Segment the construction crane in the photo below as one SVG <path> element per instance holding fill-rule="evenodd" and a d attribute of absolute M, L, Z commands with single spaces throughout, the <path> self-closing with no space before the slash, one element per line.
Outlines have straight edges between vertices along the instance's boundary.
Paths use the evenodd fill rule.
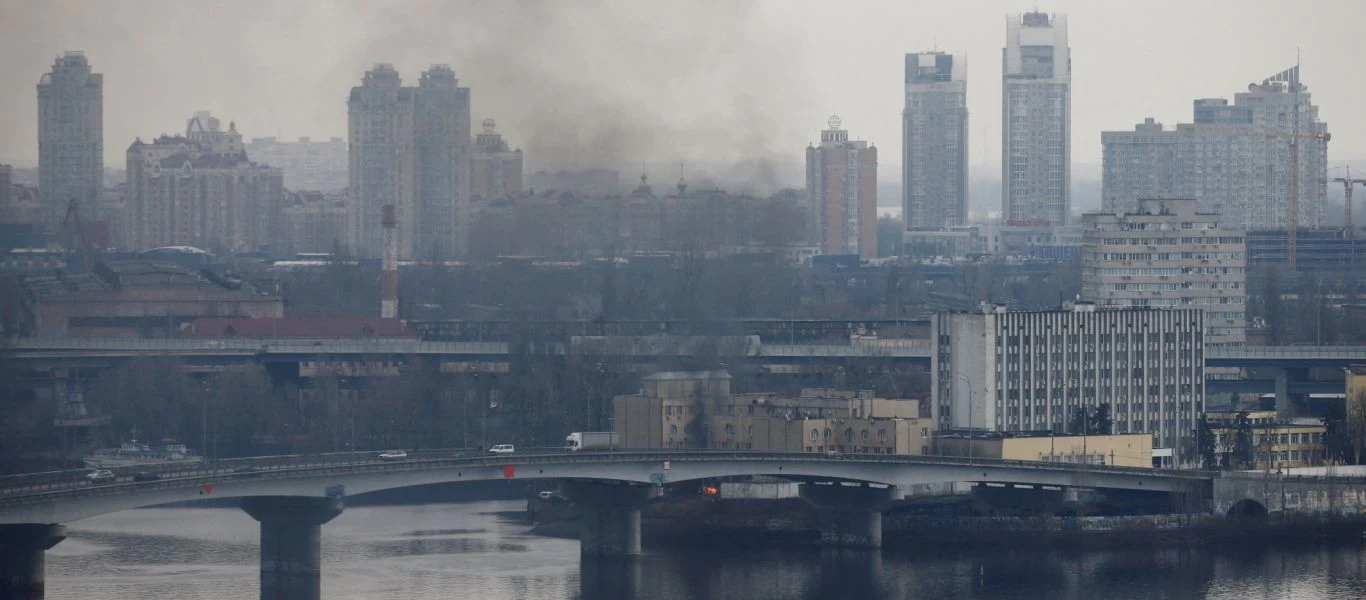
<path fill-rule="evenodd" d="M 72 197 L 68 204 L 66 212 L 61 223 L 61 230 L 68 235 L 71 243 L 75 244 L 81 253 L 86 272 L 91 272 L 94 263 L 94 259 L 85 234 L 85 228 L 80 216 L 78 198 Z"/>
<path fill-rule="evenodd" d="M 1288 134 L 1269 134 L 1273 137 L 1288 137 L 1290 141 L 1291 163 L 1291 175 L 1289 185 L 1289 198 L 1287 204 L 1287 249 L 1289 268 L 1292 273 L 1296 271 L 1296 255 L 1298 224 L 1298 191 L 1300 174 L 1299 163 L 1299 139 L 1321 139 L 1326 142 L 1332 139 L 1328 132 L 1300 134 L 1300 102 L 1302 87 L 1299 81 L 1299 61 L 1295 66 L 1263 81 L 1263 85 L 1268 85 L 1273 82 L 1286 82 L 1289 86 L 1288 91 L 1293 94 L 1292 132 Z"/>
<path fill-rule="evenodd" d="M 1349 166 L 1345 167 L 1347 176 L 1334 178 L 1330 181 L 1341 183 L 1344 185 L 1344 227 L 1349 233 L 1354 227 L 1352 214 L 1353 206 L 1353 192 L 1355 184 L 1360 184 L 1366 187 L 1366 179 L 1352 179 Z"/>

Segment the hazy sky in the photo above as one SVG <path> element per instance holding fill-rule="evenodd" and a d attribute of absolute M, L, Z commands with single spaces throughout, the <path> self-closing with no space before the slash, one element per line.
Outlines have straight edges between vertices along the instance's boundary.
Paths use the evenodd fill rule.
<path fill-rule="evenodd" d="M 1231 95 L 1293 64 L 1299 47 L 1305 81 L 1333 134 L 1330 162 L 1366 157 L 1366 80 L 1360 62 L 1366 51 L 1366 0 L 1194 0 L 1010 2 L 734 1 L 669 2 L 548 0 L 365 2 L 318 0 L 207 2 L 0 0 L 0 161 L 28 167 L 36 163 L 36 82 L 62 50 L 81 49 L 105 78 L 105 165 L 120 168 L 132 138 L 180 131 L 193 111 L 207 109 L 250 136 L 345 136 L 347 91 L 374 62 L 393 62 L 409 84 L 431 63 L 448 63 L 473 93 L 473 123 L 492 116 L 513 145 L 527 150 L 528 169 L 600 163 L 670 165 L 664 181 L 673 181 L 679 162 L 699 171 L 729 163 L 730 176 L 765 179 L 798 177 L 803 149 L 836 112 L 854 137 L 871 140 L 881 149 L 882 180 L 899 180 L 903 54 L 933 48 L 968 55 L 972 163 L 979 175 L 999 174 L 1000 60 L 1007 13 L 1037 8 L 1068 14 L 1073 55 L 1073 148 L 1075 163 L 1099 163 L 1101 130 L 1126 129 L 1150 115 L 1169 125 L 1190 119 L 1192 98 Z"/>

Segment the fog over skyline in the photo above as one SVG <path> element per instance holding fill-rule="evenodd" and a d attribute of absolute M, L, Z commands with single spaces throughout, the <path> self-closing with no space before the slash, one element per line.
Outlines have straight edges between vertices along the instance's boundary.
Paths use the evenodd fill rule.
<path fill-rule="evenodd" d="M 346 137 L 348 91 L 375 62 L 393 63 L 410 86 L 430 64 L 448 63 L 471 92 L 473 126 L 491 116 L 512 145 L 526 151 L 527 171 L 610 165 L 631 180 L 635 164 L 650 168 L 656 184 L 672 184 L 680 168 L 766 187 L 801 184 L 802 150 L 819 136 L 829 114 L 839 114 L 851 135 L 880 147 L 880 181 L 899 181 L 904 53 L 934 49 L 967 55 L 972 177 L 1000 177 L 1000 57 L 1007 14 L 1033 10 L 1067 13 L 1073 64 L 1073 163 L 1099 164 L 1101 130 L 1126 130 L 1150 115 L 1168 126 L 1191 121 L 1191 101 L 1198 97 L 1227 97 L 1292 65 L 1300 49 L 1303 78 L 1332 134 L 1329 165 L 1366 157 L 1366 81 L 1356 63 L 1365 48 L 1357 29 L 1366 19 L 1366 3 L 1351 0 L 1293 1 L 1012 2 L 922 3 L 860 1 L 845 3 L 710 0 L 684 3 L 537 0 L 509 2 L 420 0 L 379 4 L 326 0 L 155 3 L 0 0 L 0 164 L 36 165 L 36 82 L 63 50 L 82 50 L 104 79 L 105 168 L 123 168 L 125 150 L 133 138 L 180 132 L 190 114 L 199 109 L 235 122 L 245 137 Z"/>

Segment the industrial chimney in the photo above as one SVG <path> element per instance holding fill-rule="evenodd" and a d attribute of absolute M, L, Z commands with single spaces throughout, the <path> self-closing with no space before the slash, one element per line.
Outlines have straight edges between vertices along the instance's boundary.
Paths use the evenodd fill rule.
<path fill-rule="evenodd" d="M 384 229 L 384 244 L 381 281 L 381 318 L 391 319 L 397 318 L 398 288 L 397 242 L 395 230 L 397 223 L 394 205 L 390 204 L 383 207 L 383 214 L 382 225 Z"/>

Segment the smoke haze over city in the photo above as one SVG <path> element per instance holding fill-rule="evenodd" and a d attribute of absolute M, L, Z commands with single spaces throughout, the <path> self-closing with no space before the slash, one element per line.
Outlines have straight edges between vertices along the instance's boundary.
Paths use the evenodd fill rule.
<path fill-rule="evenodd" d="M 135 138 L 180 130 L 182 117 L 202 108 L 235 122 L 246 137 L 346 136 L 346 93 L 375 62 L 393 63 L 408 83 L 431 64 L 448 63 L 472 93 L 474 119 L 493 117 L 510 143 L 525 150 L 528 170 L 612 166 L 630 177 L 643 166 L 664 184 L 683 174 L 766 191 L 782 185 L 800 187 L 802 149 L 817 137 L 829 114 L 840 114 L 852 135 L 883 147 L 881 181 L 899 179 L 902 54 L 935 48 L 968 55 L 972 177 L 999 178 L 1000 143 L 1000 53 L 1005 14 L 1031 8 L 1015 2 L 982 2 L 967 10 L 957 4 L 768 2 L 429 2 L 371 3 L 326 1 L 140 4 L 7 0 L 0 4 L 0 44 L 7 58 L 0 67 L 0 162 L 35 165 L 34 83 L 62 50 L 85 50 L 95 70 L 105 74 L 105 166 L 120 169 L 125 147 Z M 1366 15 L 1366 4 L 1348 1 L 1301 4 L 1273 1 L 1121 4 L 1059 1 L 1040 9 L 1069 14 L 1073 52 L 1074 163 L 1099 163 L 1099 131 L 1126 129 L 1150 115 L 1169 126 L 1190 120 L 1192 98 L 1230 95 L 1292 64 L 1301 51 L 1303 78 L 1335 134 L 1330 150 L 1333 163 L 1366 156 L 1366 142 L 1351 133 L 1366 128 L 1366 116 L 1352 111 L 1366 90 L 1355 61 L 1364 49 L 1355 29 Z"/>

